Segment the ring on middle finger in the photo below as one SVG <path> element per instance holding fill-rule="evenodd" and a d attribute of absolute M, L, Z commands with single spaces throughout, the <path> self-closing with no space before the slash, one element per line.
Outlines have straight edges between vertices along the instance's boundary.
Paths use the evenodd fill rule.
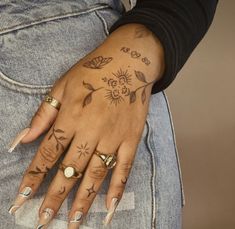
<path fill-rule="evenodd" d="M 70 178 L 78 178 L 82 177 L 82 173 L 81 172 L 76 170 L 75 168 L 70 165 L 66 166 L 66 165 L 62 163 L 59 165 L 59 169 L 63 171 L 64 176 L 69 179 Z"/>

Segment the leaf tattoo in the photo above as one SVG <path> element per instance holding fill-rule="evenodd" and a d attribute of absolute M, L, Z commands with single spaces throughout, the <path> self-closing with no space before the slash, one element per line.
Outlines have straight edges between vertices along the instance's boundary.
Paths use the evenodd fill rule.
<path fill-rule="evenodd" d="M 48 138 L 49 141 L 53 136 L 56 141 L 56 150 L 59 151 L 60 147 L 63 152 L 64 150 L 64 145 L 60 142 L 67 139 L 66 137 L 62 136 L 57 136 L 58 132 L 60 134 L 64 133 L 64 131 L 60 129 L 55 129 L 53 125 L 53 129 L 52 132 Z"/>
<path fill-rule="evenodd" d="M 95 69 L 100 69 L 102 68 L 113 60 L 113 58 L 112 57 L 108 57 L 106 58 L 101 56 L 97 56 L 99 57 L 96 57 L 91 60 L 84 63 L 83 66 L 88 68 Z"/>
<path fill-rule="evenodd" d="M 103 87 L 98 88 L 96 89 L 90 84 L 83 81 L 83 86 L 87 89 L 91 91 L 92 92 L 89 92 L 86 96 L 83 101 L 83 105 L 82 106 L 84 107 L 89 104 L 91 103 L 92 99 L 92 94 L 96 91 L 103 88 Z"/>
<path fill-rule="evenodd" d="M 135 71 L 135 76 L 136 74 L 137 79 L 143 82 L 147 83 L 146 78 L 145 80 L 145 76 L 142 72 L 138 71 Z"/>

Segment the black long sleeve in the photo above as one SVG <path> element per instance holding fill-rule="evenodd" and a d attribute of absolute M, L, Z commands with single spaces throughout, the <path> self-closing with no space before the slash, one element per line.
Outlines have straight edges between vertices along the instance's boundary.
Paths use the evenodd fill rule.
<path fill-rule="evenodd" d="M 213 19 L 218 0 L 139 0 L 134 8 L 127 12 L 111 27 L 110 32 L 114 31 L 117 28 L 122 25 L 130 23 L 137 23 L 145 25 L 148 28 L 155 34 L 163 45 L 165 57 L 165 71 L 161 79 L 155 83 L 152 89 L 152 94 L 156 93 L 168 87 L 175 78 L 177 74 L 183 66 L 194 49 L 206 33 Z"/>

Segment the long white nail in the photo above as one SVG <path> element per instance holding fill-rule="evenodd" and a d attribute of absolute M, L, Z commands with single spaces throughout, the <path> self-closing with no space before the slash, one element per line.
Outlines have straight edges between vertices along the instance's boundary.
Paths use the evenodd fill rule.
<path fill-rule="evenodd" d="M 54 215 L 54 211 L 52 209 L 48 208 L 44 209 L 40 216 L 40 217 L 37 227 L 36 225 L 36 229 L 46 229 L 46 228 L 53 217 Z"/>
<path fill-rule="evenodd" d="M 112 200 L 110 206 L 108 210 L 108 212 L 105 219 L 104 218 L 103 224 L 106 226 L 110 223 L 112 219 L 114 214 L 119 202 L 119 199 L 117 198 L 112 198 Z"/>
<path fill-rule="evenodd" d="M 29 200 L 30 195 L 32 194 L 32 190 L 31 187 L 25 187 L 18 195 L 14 203 L 15 204 L 12 204 L 8 210 L 8 211 L 12 216 L 16 211 L 16 210 L 20 208 L 26 201 L 28 198 Z"/>
<path fill-rule="evenodd" d="M 22 130 L 15 138 L 11 144 L 9 149 L 8 152 L 11 153 L 21 141 L 28 133 L 30 130 L 30 128 L 26 128 Z"/>
<path fill-rule="evenodd" d="M 82 221 L 83 217 L 83 212 L 79 211 L 75 211 L 77 212 L 74 212 L 73 216 L 69 222 L 69 224 L 68 229 L 78 229 Z"/>

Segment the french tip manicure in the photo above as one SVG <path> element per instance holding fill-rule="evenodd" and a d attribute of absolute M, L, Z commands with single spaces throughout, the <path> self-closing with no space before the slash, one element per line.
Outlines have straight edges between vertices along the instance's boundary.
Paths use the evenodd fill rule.
<path fill-rule="evenodd" d="M 15 204 L 12 204 L 8 210 L 8 211 L 11 215 L 15 215 L 14 214 L 25 202 L 30 196 L 32 192 L 32 189 L 29 187 L 25 187 L 18 195 L 14 203 Z"/>
<path fill-rule="evenodd" d="M 117 198 L 113 198 L 111 202 L 110 207 L 109 206 L 108 212 L 104 220 L 103 219 L 103 224 L 104 226 L 108 226 L 110 223 L 112 219 L 114 214 L 119 202 L 119 199 Z"/>
<path fill-rule="evenodd" d="M 53 217 L 54 215 L 54 211 L 52 209 L 48 208 L 47 208 L 45 209 L 44 209 L 40 216 L 39 221 L 36 227 L 36 229 L 44 229 L 46 228 Z"/>
<path fill-rule="evenodd" d="M 28 127 L 24 129 L 15 137 L 15 138 L 11 144 L 9 150 L 8 148 L 8 153 L 12 153 L 13 151 L 16 147 L 21 141 L 28 133 L 30 130 L 30 128 Z"/>

